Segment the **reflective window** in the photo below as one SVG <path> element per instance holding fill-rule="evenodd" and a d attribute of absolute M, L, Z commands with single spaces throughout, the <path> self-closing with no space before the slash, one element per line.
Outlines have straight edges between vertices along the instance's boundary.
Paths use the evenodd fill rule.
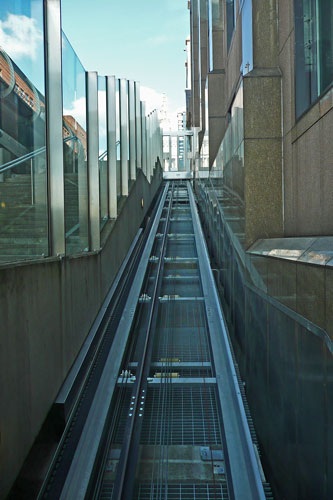
<path fill-rule="evenodd" d="M 87 141 L 86 118 L 86 91 L 85 70 L 65 35 L 63 33 L 62 38 L 63 91 L 63 111 L 64 163 L 65 211 L 66 253 L 77 253 L 88 249 L 88 194 L 87 171 Z"/>
<path fill-rule="evenodd" d="M 226 0 L 226 6 L 227 26 L 227 48 L 229 49 L 231 41 L 235 27 L 235 1 L 233 0 Z"/>
<path fill-rule="evenodd" d="M 48 254 L 48 224 L 45 126 L 44 36 L 43 25 L 43 0 L 27 0 L 21 1 L 1 0 L 0 7 L 0 176 L 0 260 L 7 261 L 38 257 Z"/>
<path fill-rule="evenodd" d="M 332 84 L 333 78 L 333 5 L 331 0 L 294 0 L 295 18 L 295 63 L 296 85 L 296 116 L 298 117 Z"/>

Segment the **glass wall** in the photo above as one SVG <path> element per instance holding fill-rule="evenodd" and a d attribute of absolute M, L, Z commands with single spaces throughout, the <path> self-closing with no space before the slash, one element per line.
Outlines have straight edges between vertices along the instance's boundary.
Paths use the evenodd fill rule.
<path fill-rule="evenodd" d="M 106 112 L 106 77 L 98 76 L 98 96 L 99 130 L 99 182 L 100 204 L 100 227 L 103 228 L 108 218 L 108 186 L 107 163 L 107 135 Z"/>
<path fill-rule="evenodd" d="M 296 86 L 296 116 L 298 117 L 309 108 L 314 101 L 332 85 L 333 79 L 333 5 L 331 0 L 294 0 L 295 28 L 295 64 Z"/>
<path fill-rule="evenodd" d="M 216 158 L 210 173 L 211 182 L 214 187 L 216 197 L 224 218 L 242 245 L 244 243 L 245 223 L 244 192 L 244 136 L 243 113 L 243 86 L 241 85 L 237 93 L 231 108 L 230 121 Z"/>
<path fill-rule="evenodd" d="M 23 1 L 1 0 L 0 7 L 0 261 L 18 260 L 37 257 L 48 254 L 48 224 L 45 125 L 45 106 L 43 0 L 27 0 Z"/>
<path fill-rule="evenodd" d="M 92 234 L 96 234 L 95 221 L 102 229 L 108 219 L 109 201 L 106 107 L 106 80 L 103 76 L 98 78 L 99 144 L 99 208 L 99 217 L 89 219 L 89 196 L 92 203 L 95 194 L 88 190 L 86 82 L 87 73 L 59 25 L 44 19 L 44 0 L 2 0 L 0 7 L 0 262 L 37 258 L 49 255 L 82 253 L 89 250 L 89 227 Z M 135 102 L 135 83 L 121 79 L 124 92 L 121 97 L 119 82 L 116 78 L 116 146 L 117 150 L 116 179 L 118 197 L 126 196 L 131 183 L 135 182 L 136 166 L 136 146 L 142 139 L 137 134 L 135 109 L 141 107 L 140 101 Z M 155 166 L 160 149 L 155 139 L 159 133 L 157 120 L 150 120 L 150 136 L 154 138 L 148 152 L 156 158 L 145 157 L 145 162 Z M 45 44 L 44 25 L 50 36 L 47 55 L 44 49 Z M 131 134 L 132 182 L 129 170 L 130 149 L 129 130 Z M 46 122 L 46 102 L 53 103 L 49 108 L 49 128 Z M 49 217 L 54 223 L 54 231 L 49 232 L 48 223 Z M 63 102 L 62 117 L 57 115 L 61 107 L 61 89 Z M 50 85 L 46 85 L 45 75 L 51 75 Z M 50 90 L 49 99 L 45 99 L 45 88 Z M 183 142 L 179 157 L 184 158 Z M 142 137 L 147 137 L 147 130 L 143 130 Z M 63 215 L 65 224 L 65 235 L 63 231 Z M 121 171 L 121 159 L 125 167 Z M 122 187 L 122 181 L 130 184 Z M 144 117 L 141 124 L 148 123 Z M 132 119 L 129 125 L 129 110 Z M 50 136 L 46 140 L 47 129 Z M 45 144 L 50 144 L 49 152 Z M 48 199 L 48 191 L 53 195 Z M 45 9 L 46 16 L 50 10 Z M 92 135 L 97 135 L 94 129 Z M 61 154 L 63 158 L 63 172 Z"/>
<path fill-rule="evenodd" d="M 77 253 L 88 249 L 88 203 L 87 148 L 86 107 L 86 91 L 85 70 L 68 40 L 63 32 L 62 37 L 63 92 L 63 111 L 64 165 L 65 211 L 66 253 Z"/>

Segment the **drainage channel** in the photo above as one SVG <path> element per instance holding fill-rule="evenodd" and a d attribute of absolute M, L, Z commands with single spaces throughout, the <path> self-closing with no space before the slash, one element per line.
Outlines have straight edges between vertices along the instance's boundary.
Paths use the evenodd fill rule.
<path fill-rule="evenodd" d="M 60 498 L 113 500 L 148 499 L 262 500 L 271 497 L 250 432 L 241 389 L 226 326 L 220 306 L 191 186 L 188 181 L 175 181 L 167 184 L 124 309 L 104 371 L 63 488 Z"/>

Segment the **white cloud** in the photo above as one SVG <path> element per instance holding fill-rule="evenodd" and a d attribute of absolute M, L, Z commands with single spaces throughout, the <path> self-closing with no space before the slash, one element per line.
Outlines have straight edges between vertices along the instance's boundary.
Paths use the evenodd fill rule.
<path fill-rule="evenodd" d="M 151 88 L 143 86 L 141 86 L 140 89 L 140 99 L 146 103 L 146 114 L 150 113 L 151 111 L 155 109 L 159 110 L 162 106 L 162 102 L 163 94 L 158 92 L 155 90 Z"/>
<path fill-rule="evenodd" d="M 18 59 L 24 57 L 28 57 L 36 61 L 38 45 L 43 39 L 42 31 L 36 26 L 37 22 L 36 19 L 22 15 L 8 14 L 6 21 L 0 21 L 0 46 L 14 59 Z"/>
<path fill-rule="evenodd" d="M 107 145 L 107 141 L 106 118 L 106 91 L 104 90 L 99 90 L 98 93 L 99 120 L 99 138 L 100 154 L 104 152 L 106 149 Z"/>
<path fill-rule="evenodd" d="M 86 101 L 84 97 L 82 97 L 78 99 L 74 101 L 73 100 L 71 107 L 67 109 L 64 109 L 64 115 L 67 116 L 73 116 L 74 118 L 82 128 L 86 129 Z"/>

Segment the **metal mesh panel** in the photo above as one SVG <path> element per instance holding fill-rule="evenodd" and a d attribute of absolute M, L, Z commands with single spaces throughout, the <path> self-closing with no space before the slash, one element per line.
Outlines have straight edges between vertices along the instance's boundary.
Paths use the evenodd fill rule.
<path fill-rule="evenodd" d="M 177 387 L 162 383 L 160 387 L 149 388 L 145 408 L 141 438 L 141 444 L 156 444 L 163 443 L 173 445 L 210 445 L 221 444 L 221 435 L 216 401 L 215 388 L 210 386 L 191 386 Z M 127 414 L 128 414 L 131 393 L 128 389 L 124 389 L 124 396 L 112 443 L 120 445 L 123 441 Z M 167 426 L 163 425 L 165 417 L 168 422 Z"/>
<path fill-rule="evenodd" d="M 194 240 L 184 240 L 176 239 L 174 240 L 169 240 L 167 245 L 166 254 L 167 257 L 173 257 L 192 258 L 197 257 L 197 254 Z"/>
<path fill-rule="evenodd" d="M 173 295 L 177 294 L 181 297 L 198 297 L 202 296 L 202 292 L 201 285 L 198 279 L 169 279 L 163 280 L 161 291 L 161 296 L 168 295 Z"/>
<path fill-rule="evenodd" d="M 172 220 L 170 223 L 170 227 L 169 232 L 172 233 L 193 233 L 193 224 L 191 220 L 185 221 L 187 220 Z"/>
<path fill-rule="evenodd" d="M 156 342 L 153 352 L 152 361 L 159 361 L 163 358 L 176 358 L 183 362 L 191 362 L 210 361 L 210 355 L 206 338 L 198 328 L 193 327 L 179 328 L 173 327 L 169 330 L 162 328 L 157 333 L 157 338 L 161 339 L 168 338 L 169 342 Z"/>
<path fill-rule="evenodd" d="M 186 264 L 183 262 L 166 262 L 165 265 L 165 271 L 164 275 L 166 276 L 170 275 L 191 276 L 199 276 L 199 273 L 198 266 L 197 262 L 190 262 Z"/>
<path fill-rule="evenodd" d="M 226 500 L 229 498 L 226 484 L 218 484 L 201 483 L 197 484 L 175 484 L 161 485 L 139 484 L 136 492 L 133 499 L 140 500 L 166 499 L 171 500 Z"/>
<path fill-rule="evenodd" d="M 149 388 L 146 401 L 141 438 L 141 444 L 156 444 L 163 443 L 173 445 L 208 445 L 221 444 L 221 438 L 215 392 L 215 388 L 210 386 L 192 387 L 176 387 L 171 384 L 167 384 L 167 394 L 163 394 L 163 384 L 158 388 Z M 162 426 L 165 418 L 168 425 Z"/>

